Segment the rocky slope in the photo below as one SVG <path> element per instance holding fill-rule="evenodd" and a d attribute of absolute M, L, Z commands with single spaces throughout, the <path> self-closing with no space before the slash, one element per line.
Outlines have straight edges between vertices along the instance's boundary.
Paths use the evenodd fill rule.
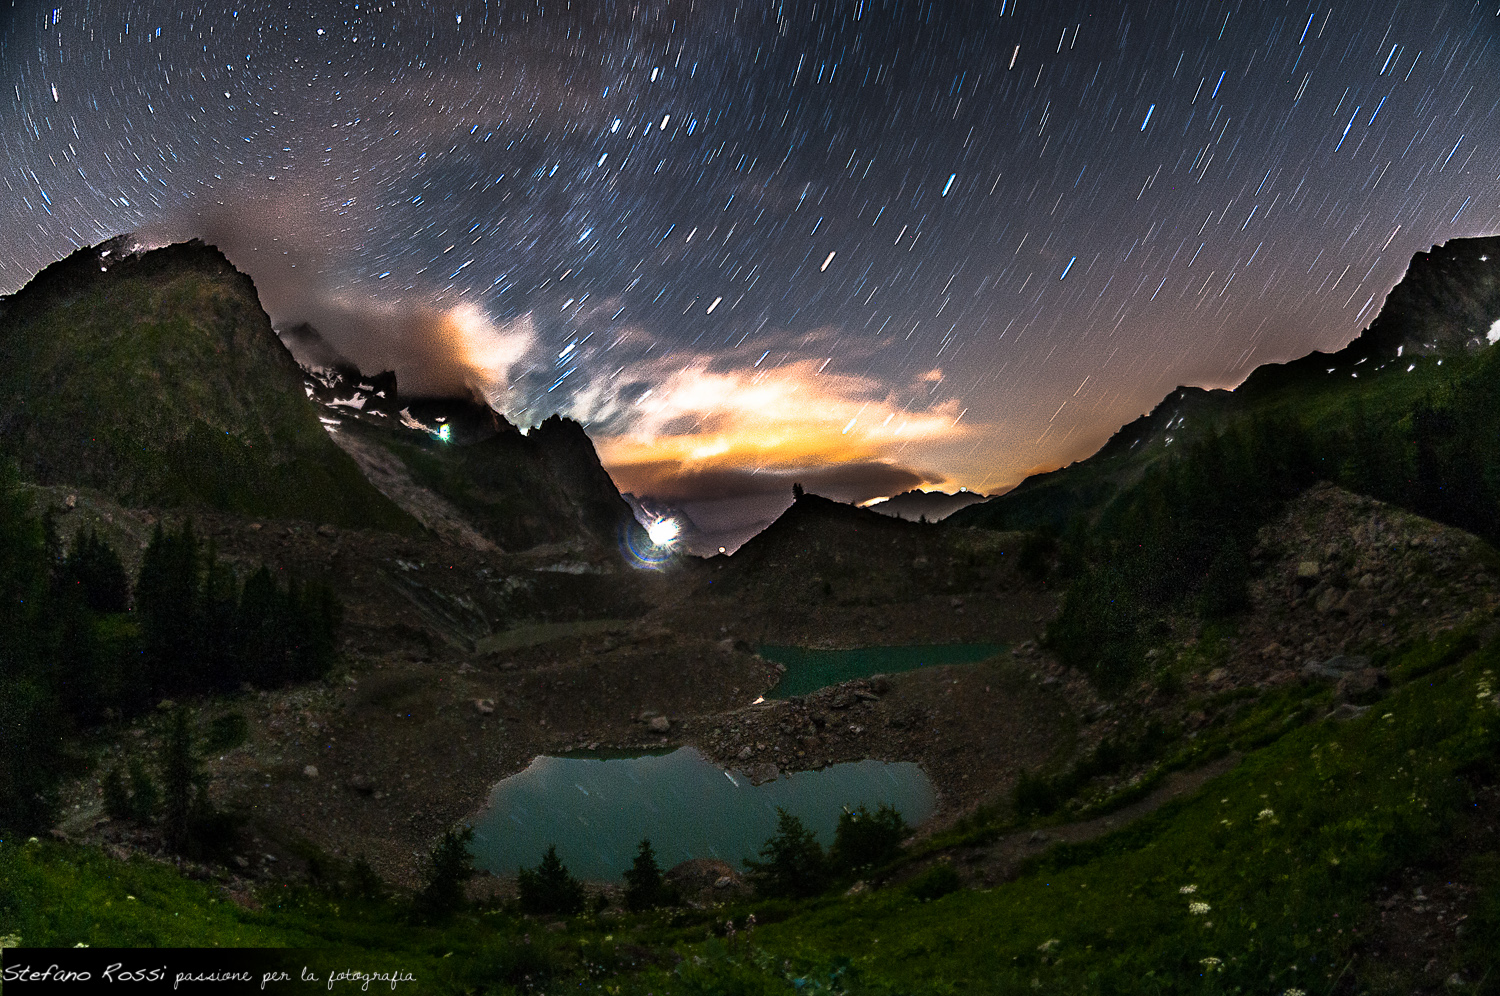
<path fill-rule="evenodd" d="M 327 346 L 310 326 L 303 325 L 283 334 L 304 355 L 318 359 L 304 365 L 307 395 L 323 406 L 320 418 L 337 445 L 354 458 L 372 484 L 414 518 L 448 540 L 479 549 L 522 550 L 544 545 L 561 545 L 618 557 L 629 548 L 644 549 L 649 545 L 630 505 L 619 493 L 580 424 L 555 415 L 524 434 L 479 397 L 406 397 L 400 395 L 394 371 L 367 376 Z"/>

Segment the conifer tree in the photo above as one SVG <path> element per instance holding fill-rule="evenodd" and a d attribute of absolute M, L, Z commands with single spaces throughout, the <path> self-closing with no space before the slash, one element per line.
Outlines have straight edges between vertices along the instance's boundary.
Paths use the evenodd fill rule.
<path fill-rule="evenodd" d="M 415 898 L 416 910 L 421 917 L 430 921 L 446 920 L 464 906 L 464 885 L 476 873 L 468 847 L 473 837 L 473 829 L 467 826 L 460 830 L 450 828 L 437 843 L 426 859 L 423 870 L 424 885 Z"/>
<path fill-rule="evenodd" d="M 194 739 L 187 709 L 179 706 L 172 712 L 168 731 L 161 750 L 160 763 L 163 786 L 163 832 L 169 847 L 179 852 L 186 850 L 190 840 L 195 809 L 201 808 L 202 778 L 200 764 L 194 754 Z"/>
<path fill-rule="evenodd" d="M 669 904 L 669 888 L 665 885 L 649 839 L 643 839 L 640 843 L 638 853 L 631 868 L 623 874 L 626 885 L 624 897 L 627 908 L 633 911 L 641 911 Z"/>
<path fill-rule="evenodd" d="M 102 614 L 126 612 L 128 608 L 129 588 L 127 576 L 118 555 L 111 545 L 98 537 L 95 529 L 79 527 L 72 545 L 61 565 L 60 580 L 62 590 L 78 598 L 93 612 Z"/>
<path fill-rule="evenodd" d="M 744 863 L 759 894 L 769 897 L 805 898 L 821 893 L 828 883 L 828 862 L 814 831 L 807 829 L 799 818 L 778 807 L 778 831 L 760 850 L 761 860 L 745 859 Z"/>
<path fill-rule="evenodd" d="M 519 901 L 522 912 L 541 915 L 564 914 L 575 914 L 582 911 L 584 904 L 584 891 L 581 883 L 570 874 L 557 855 L 555 845 L 551 845 L 536 869 L 518 868 L 518 881 Z"/>

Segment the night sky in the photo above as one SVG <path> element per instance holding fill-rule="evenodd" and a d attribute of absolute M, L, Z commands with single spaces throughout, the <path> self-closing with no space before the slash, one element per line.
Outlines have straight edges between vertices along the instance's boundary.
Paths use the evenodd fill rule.
<path fill-rule="evenodd" d="M 790 474 L 840 498 L 862 500 L 919 485 L 999 491 L 1031 471 L 1081 458 L 1179 383 L 1231 387 L 1256 365 L 1342 345 L 1371 320 L 1414 252 L 1450 238 L 1500 231 L 1500 3 L 1099 3 L 878 0 L 417 2 L 192 4 L 52 1 L 2 14 L 0 290 L 11 291 L 71 249 L 133 230 L 150 245 L 201 235 L 253 276 L 278 327 L 309 319 L 365 369 L 394 365 L 405 391 L 448 391 L 473 383 L 523 426 L 558 411 L 584 421 L 621 488 L 682 500 L 785 490 Z"/>

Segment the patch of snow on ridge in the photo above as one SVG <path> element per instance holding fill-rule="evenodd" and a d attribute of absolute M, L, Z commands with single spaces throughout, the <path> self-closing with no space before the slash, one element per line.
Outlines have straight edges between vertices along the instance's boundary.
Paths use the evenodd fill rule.
<path fill-rule="evenodd" d="M 1500 319 L 1495 319 L 1487 333 L 1487 339 L 1489 344 L 1493 345 L 1500 341 Z"/>

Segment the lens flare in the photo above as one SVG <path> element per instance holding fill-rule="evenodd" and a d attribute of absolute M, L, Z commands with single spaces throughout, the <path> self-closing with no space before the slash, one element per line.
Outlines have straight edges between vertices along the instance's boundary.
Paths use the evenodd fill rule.
<path fill-rule="evenodd" d="M 680 525 L 676 519 L 668 518 L 659 518 L 647 528 L 647 532 L 652 542 L 658 546 L 667 546 L 677 539 L 680 533 Z"/>

